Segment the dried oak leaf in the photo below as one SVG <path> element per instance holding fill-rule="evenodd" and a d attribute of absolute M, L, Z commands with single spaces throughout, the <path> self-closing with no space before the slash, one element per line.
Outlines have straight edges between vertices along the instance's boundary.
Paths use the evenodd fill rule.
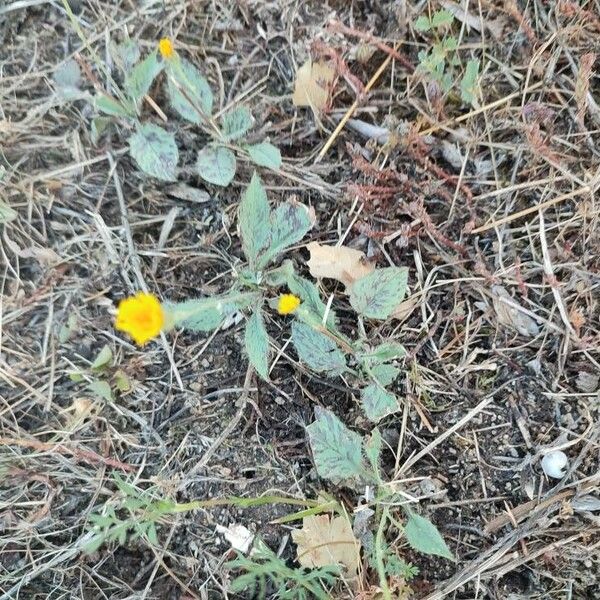
<path fill-rule="evenodd" d="M 328 514 L 304 517 L 302 529 L 292 530 L 292 539 L 297 545 L 297 559 L 302 566 L 309 568 L 321 567 L 331 565 L 340 565 L 345 567 L 347 576 L 352 577 L 356 576 L 359 564 L 360 543 L 355 537 L 349 520 L 342 516 L 331 518 Z"/>
<path fill-rule="evenodd" d="M 297 71 L 294 91 L 292 101 L 295 106 L 310 106 L 314 111 L 318 112 L 324 109 L 327 105 L 330 93 L 330 88 L 335 77 L 335 70 L 325 62 L 313 62 L 309 59 Z"/>
<path fill-rule="evenodd" d="M 322 245 L 317 242 L 311 242 L 307 246 L 311 256 L 307 264 L 309 268 L 311 275 L 316 278 L 330 278 L 338 280 L 348 288 L 357 280 L 372 272 L 375 268 L 372 264 L 368 262 L 363 252 L 343 246 L 332 246 Z"/>

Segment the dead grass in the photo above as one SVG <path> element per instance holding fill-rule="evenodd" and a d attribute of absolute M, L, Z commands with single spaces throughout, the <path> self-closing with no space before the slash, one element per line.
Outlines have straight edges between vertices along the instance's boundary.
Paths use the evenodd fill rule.
<path fill-rule="evenodd" d="M 599 586 L 599 253 L 600 121 L 597 37 L 600 12 L 599 2 L 469 2 L 459 42 L 482 61 L 480 107 L 468 110 L 453 98 L 441 103 L 414 68 L 425 39 L 409 27 L 425 3 L 375 1 L 368 3 L 153 1 L 140 4 L 95 1 L 72 4 L 90 46 L 105 60 L 107 41 L 129 35 L 150 45 L 166 34 L 208 74 L 222 109 L 243 98 L 258 119 L 257 139 L 268 137 L 282 149 L 286 168 L 266 179 L 273 199 L 296 194 L 315 208 L 319 223 L 312 239 L 356 246 L 383 265 L 409 266 L 412 296 L 402 319 L 371 328 L 372 339 L 401 339 L 410 352 L 400 389 L 404 411 L 383 421 L 387 473 L 403 492 L 419 498 L 458 556 L 457 564 L 437 562 L 401 549 L 422 571 L 412 585 L 415 598 L 593 598 Z M 124 131 L 91 144 L 87 102 L 64 103 L 53 93 L 52 74 L 66 58 L 77 57 L 90 91 L 107 83 L 70 27 L 60 2 L 8 0 L 0 9 L 0 163 L 5 169 L 0 196 L 19 216 L 1 227 L 0 438 L 2 464 L 0 598 L 228 598 L 228 547 L 215 532 L 216 524 L 243 523 L 291 558 L 287 529 L 269 523 L 285 509 L 242 510 L 223 508 L 182 515 L 163 525 L 157 549 L 142 543 L 105 546 L 93 555 L 82 555 L 90 512 L 114 498 L 113 471 L 179 500 L 281 492 L 311 498 L 326 486 L 313 471 L 303 426 L 311 421 L 315 403 L 331 407 L 352 427 L 369 429 L 356 407 L 353 389 L 310 376 L 287 350 L 285 331 L 271 323 L 280 351 L 270 385 L 254 381 L 238 348 L 239 325 L 203 339 L 188 333 L 168 337 L 141 352 L 113 332 L 111 312 L 116 300 L 142 287 L 174 299 L 220 291 L 240 260 L 235 225 L 236 200 L 252 169 L 245 164 L 231 189 L 181 201 L 167 187 L 140 175 L 126 155 Z M 349 72 L 342 72 L 328 113 L 318 119 L 290 103 L 294 75 L 318 39 L 318 52 L 340 57 Z M 86 369 L 104 344 L 111 346 L 117 364 L 135 383 L 132 390 L 106 403 L 69 378 L 70 371 Z M 558 483 L 545 478 L 538 463 L 545 450 L 557 447 L 569 454 L 570 470 Z M 191 168 L 198 142 L 189 127 L 181 126 L 182 181 L 202 189 Z M 365 568 L 356 594 L 375 598 L 376 575 Z M 364 65 L 351 58 L 361 39 L 378 49 Z M 352 512 L 358 500 L 350 490 L 329 489 Z M 70 339 L 61 343 L 58 333 L 74 314 L 77 321 Z M 300 249 L 294 259 L 302 266 L 307 253 Z"/>

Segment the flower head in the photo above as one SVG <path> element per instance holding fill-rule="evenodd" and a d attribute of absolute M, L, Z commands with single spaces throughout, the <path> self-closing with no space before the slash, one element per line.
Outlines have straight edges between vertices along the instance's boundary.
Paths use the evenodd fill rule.
<path fill-rule="evenodd" d="M 161 55 L 164 59 L 170 59 L 174 56 L 175 52 L 173 45 L 170 39 L 166 38 L 162 38 L 159 42 L 159 51 Z"/>
<path fill-rule="evenodd" d="M 300 298 L 295 295 L 291 294 L 284 294 L 279 297 L 277 309 L 280 314 L 285 315 L 292 313 L 297 309 L 301 302 Z"/>
<path fill-rule="evenodd" d="M 164 326 L 165 318 L 164 312 L 159 300 L 154 295 L 139 292 L 134 296 L 121 300 L 118 306 L 115 327 L 118 330 L 129 334 L 136 344 L 142 346 L 158 335 Z"/>

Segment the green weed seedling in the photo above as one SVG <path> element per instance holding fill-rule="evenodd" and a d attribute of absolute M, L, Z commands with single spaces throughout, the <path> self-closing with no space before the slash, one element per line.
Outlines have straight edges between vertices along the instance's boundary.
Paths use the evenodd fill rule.
<path fill-rule="evenodd" d="M 353 378 L 361 389 L 362 406 L 367 417 L 375 423 L 400 408 L 396 396 L 387 389 L 399 375 L 400 369 L 392 363 L 405 355 L 404 347 L 396 342 L 387 342 L 371 348 L 364 336 L 352 341 L 338 329 L 335 312 L 324 304 L 314 283 L 298 275 L 289 259 L 276 267 L 273 263 L 291 246 L 301 240 L 314 224 L 310 208 L 296 202 L 286 202 L 271 211 L 265 191 L 258 176 L 254 175 L 241 200 L 239 208 L 239 233 L 246 264 L 226 294 L 174 303 L 164 302 L 142 295 L 122 301 L 118 313 L 116 327 L 130 334 L 141 345 L 162 331 L 178 327 L 200 332 L 209 332 L 219 328 L 229 318 L 240 311 L 249 311 L 244 337 L 244 347 L 251 364 L 263 379 L 268 379 L 272 344 L 265 325 L 266 309 L 270 306 L 282 314 L 294 314 L 290 338 L 301 361 L 312 371 L 330 376 L 347 376 Z M 375 270 L 354 283 L 349 294 L 350 304 L 361 318 L 388 319 L 405 294 L 407 283 L 406 268 L 389 267 Z M 154 331 L 139 331 L 139 323 L 157 325 Z M 284 286 L 291 292 L 272 298 Z"/>
<path fill-rule="evenodd" d="M 110 403 L 114 398 L 114 392 L 128 392 L 132 387 L 132 382 L 125 372 L 119 368 L 115 368 L 113 355 L 109 345 L 104 345 L 92 362 L 89 368 L 85 369 L 78 369 L 70 372 L 69 377 L 74 383 L 87 382 L 87 390 L 92 394 Z M 65 329 L 61 329 L 60 335 L 65 333 Z"/>
<path fill-rule="evenodd" d="M 434 31 L 438 36 L 438 40 L 428 52 L 424 50 L 419 52 L 419 69 L 427 74 L 438 83 L 442 90 L 447 93 L 453 89 L 455 82 L 455 70 L 461 63 L 457 52 L 458 41 L 454 35 L 445 35 L 439 40 L 440 32 L 448 31 L 454 21 L 454 15 L 446 10 L 441 10 L 434 13 L 431 17 L 421 16 L 416 20 L 414 26 L 417 31 L 424 33 Z M 470 59 L 467 64 L 459 86 L 462 101 L 473 106 L 477 106 L 477 90 L 480 62 L 475 59 Z"/>
<path fill-rule="evenodd" d="M 163 181 L 176 181 L 179 155 L 174 133 L 144 119 L 143 107 L 145 101 L 165 120 L 164 113 L 148 95 L 156 78 L 164 71 L 164 88 L 172 109 L 183 119 L 198 127 L 210 140 L 198 153 L 196 159 L 196 173 L 207 182 L 222 187 L 229 185 L 235 176 L 237 165 L 236 154 L 244 156 L 258 166 L 278 170 L 282 163 L 281 154 L 277 147 L 266 141 L 250 145 L 246 140 L 246 135 L 253 126 L 254 120 L 248 107 L 242 105 L 234 106 L 218 116 L 214 115 L 213 94 L 207 80 L 193 64 L 177 53 L 170 39 L 162 38 L 156 48 L 142 59 L 139 45 L 131 39 L 111 48 L 112 58 L 121 71 L 122 86 L 118 86 L 104 62 L 94 51 L 90 50 L 97 66 L 105 75 L 112 88 L 109 93 L 97 92 L 91 100 L 98 115 L 91 122 L 92 141 L 96 142 L 111 124 L 119 123 L 132 132 L 128 139 L 129 153 L 143 172 Z M 88 44 L 73 15 L 68 0 L 63 0 L 63 5 L 82 41 Z"/>
<path fill-rule="evenodd" d="M 333 586 L 339 573 L 339 569 L 334 566 L 330 566 L 311 569 L 289 567 L 286 562 L 277 556 L 262 540 L 258 539 L 254 544 L 251 554 L 248 558 L 239 552 L 235 560 L 229 562 L 225 565 L 230 569 L 245 571 L 231 582 L 230 588 L 231 592 L 249 592 L 253 598 L 267 598 L 267 583 L 270 582 L 275 591 L 277 599 L 298 600 L 328 600 L 332 597 L 323 589 L 323 585 Z"/>
<path fill-rule="evenodd" d="M 380 461 L 383 443 L 379 430 L 375 427 L 369 437 L 364 438 L 347 428 L 335 414 L 328 410 L 317 408 L 315 421 L 307 427 L 311 447 L 317 471 L 320 476 L 337 484 L 344 483 L 348 485 L 371 485 L 376 489 L 372 504 L 375 508 L 373 539 L 368 557 L 372 566 L 376 569 L 384 598 L 388 600 L 392 598 L 387 581 L 389 576 L 402 576 L 407 582 L 419 572 L 416 567 L 403 561 L 390 547 L 384 537 L 390 526 L 396 527 L 411 548 L 425 554 L 434 555 L 453 560 L 453 555 L 433 523 L 410 508 L 405 499 L 399 498 L 381 476 Z M 401 524 L 392 513 L 396 507 L 404 511 L 405 521 Z"/>

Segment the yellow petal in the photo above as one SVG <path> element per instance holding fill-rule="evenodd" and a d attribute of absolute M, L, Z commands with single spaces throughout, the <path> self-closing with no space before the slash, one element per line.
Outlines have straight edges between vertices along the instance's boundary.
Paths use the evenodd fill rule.
<path fill-rule="evenodd" d="M 292 294 L 284 294 L 280 296 L 277 309 L 280 314 L 285 315 L 292 313 L 297 309 L 301 302 L 299 297 Z"/>
<path fill-rule="evenodd" d="M 128 334 L 138 345 L 142 346 L 152 339 L 158 336 L 164 325 L 165 319 L 164 312 L 159 300 L 154 295 L 139 292 L 134 296 L 121 300 L 118 307 L 115 323 L 115 328 Z"/>

